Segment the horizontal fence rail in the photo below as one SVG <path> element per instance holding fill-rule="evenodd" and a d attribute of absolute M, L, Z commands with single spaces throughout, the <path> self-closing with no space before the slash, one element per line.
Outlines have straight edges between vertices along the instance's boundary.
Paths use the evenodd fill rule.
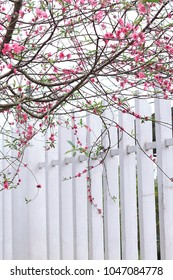
<path fill-rule="evenodd" d="M 133 115 L 119 111 L 118 115 L 110 108 L 103 112 L 104 126 L 99 116 L 88 115 L 81 118 L 86 125 L 78 128 L 77 137 L 73 130 L 59 125 L 57 129 L 57 144 L 54 149 L 48 151 L 44 148 L 48 136 L 39 135 L 32 140 L 32 147 L 27 148 L 24 160 L 28 167 L 21 166 L 20 175 L 22 182 L 18 189 L 5 190 L 0 193 L 0 259 L 47 259 L 68 260 L 107 259 L 118 260 L 123 259 L 127 260 L 144 259 L 173 259 L 173 183 L 171 179 L 173 175 L 173 145 L 172 130 L 166 124 L 172 124 L 170 100 L 156 99 L 155 104 L 155 119 L 160 121 L 155 123 L 155 138 L 153 142 L 153 126 L 151 121 L 143 121 Z M 146 117 L 152 117 L 151 108 L 146 100 L 136 99 L 135 112 Z M 90 147 L 97 141 L 98 145 L 94 147 L 90 156 L 79 151 L 75 151 L 75 156 L 68 152 L 71 147 L 69 143 L 76 145 L 80 138 L 83 147 Z M 1 149 L 5 153 L 4 139 L 1 139 Z M 74 118 L 77 123 L 81 116 L 74 114 Z M 42 188 L 37 189 L 35 177 Z M 9 174 L 14 171 L 8 170 Z M 27 203 L 31 198 L 31 202 Z"/>

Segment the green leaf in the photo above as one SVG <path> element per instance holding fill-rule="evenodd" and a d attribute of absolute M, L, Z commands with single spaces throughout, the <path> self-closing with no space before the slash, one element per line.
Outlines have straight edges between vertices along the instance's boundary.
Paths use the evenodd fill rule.
<path fill-rule="evenodd" d="M 31 199 L 27 199 L 25 196 L 25 201 L 27 205 L 29 202 L 31 202 Z"/>
<path fill-rule="evenodd" d="M 72 154 L 73 158 L 74 157 L 76 156 L 76 152 L 75 150 Z"/>
<path fill-rule="evenodd" d="M 73 144 L 74 143 L 69 140 L 66 141 L 75 149 L 75 145 Z"/>
<path fill-rule="evenodd" d="M 161 1 L 159 0 L 145 0 L 145 3 L 151 2 L 152 3 L 159 3 Z"/>
<path fill-rule="evenodd" d="M 83 121 L 84 120 L 80 119 L 80 124 L 81 128 L 83 125 Z"/>
<path fill-rule="evenodd" d="M 65 152 L 65 154 L 72 153 L 72 156 L 75 157 L 76 155 L 76 150 L 74 149 L 70 150 L 69 150 Z"/>

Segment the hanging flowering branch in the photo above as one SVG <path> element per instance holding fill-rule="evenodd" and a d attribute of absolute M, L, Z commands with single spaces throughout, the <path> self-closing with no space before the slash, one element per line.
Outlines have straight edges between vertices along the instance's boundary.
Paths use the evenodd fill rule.
<path fill-rule="evenodd" d="M 127 1 L 117 0 L 43 0 L 39 1 L 21 0 L 12 0 L 10 1 L 0 1 L 0 11 L 1 15 L 0 24 L 0 94 L 1 134 L 5 137 L 9 147 L 17 152 L 15 159 L 1 152 L 1 160 L 7 159 L 7 164 L 0 173 L 5 174 L 8 165 L 15 166 L 14 176 L 8 181 L 5 176 L 0 182 L 3 190 L 20 183 L 20 179 L 14 184 L 14 177 L 19 176 L 18 167 L 23 164 L 23 157 L 25 150 L 30 144 L 31 139 L 38 133 L 45 133 L 48 127 L 59 125 L 58 115 L 66 115 L 72 110 L 78 112 L 84 111 L 101 117 L 107 105 L 133 115 L 139 119 L 139 113 L 131 112 L 128 105 L 131 99 L 136 98 L 135 91 L 140 91 L 140 98 L 156 98 L 159 90 L 162 99 L 172 98 L 173 89 L 172 82 L 172 60 L 173 56 L 172 31 L 172 1 L 156 0 Z M 55 136 L 53 130 L 49 137 L 47 149 L 55 145 Z M 90 155 L 89 148 L 77 147 L 71 147 L 75 150 L 79 149 Z M 15 123 L 14 133 L 10 132 Z"/>

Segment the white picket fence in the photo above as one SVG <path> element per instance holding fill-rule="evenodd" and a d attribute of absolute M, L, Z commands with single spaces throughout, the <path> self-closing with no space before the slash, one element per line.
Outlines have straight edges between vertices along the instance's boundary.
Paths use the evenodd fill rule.
<path fill-rule="evenodd" d="M 162 259 L 173 259 L 173 182 L 167 178 L 173 176 L 173 144 L 172 131 L 167 124 L 171 124 L 171 101 L 158 99 L 155 102 L 155 117 L 166 125 L 156 124 L 156 142 L 152 142 L 152 125 L 151 121 L 143 123 L 138 119 L 134 122 L 133 116 L 119 112 L 118 117 L 115 112 L 110 110 L 104 113 L 105 118 L 117 120 L 120 126 L 124 128 L 125 132 L 119 132 L 119 142 L 115 125 L 109 128 L 109 134 L 103 134 L 102 143 L 105 147 L 109 146 L 109 139 L 114 147 L 110 150 L 103 164 L 91 170 L 90 174 L 92 193 L 95 205 L 103 211 L 103 217 L 98 213 L 97 209 L 90 204 L 88 197 L 86 174 L 75 179 L 63 180 L 80 172 L 86 168 L 86 158 L 79 154 L 72 158 L 70 154 L 64 154 L 71 148 L 67 140 L 75 141 L 74 133 L 69 129 L 58 126 L 57 147 L 45 153 L 44 145 L 45 139 L 41 136 L 33 141 L 33 147 L 29 148 L 25 159 L 38 181 L 42 186 L 36 199 L 26 205 L 24 198 L 34 198 L 37 192 L 35 179 L 26 167 L 21 167 L 22 184 L 18 189 L 8 190 L 0 192 L 0 259 L 73 259 L 85 260 L 90 259 L 100 260 L 105 259 L 117 260 L 122 259 L 130 260 L 141 259 L 157 259 L 160 250 Z M 92 128 L 94 132 L 87 132 L 86 128 L 78 129 L 78 135 L 83 144 L 88 146 L 93 143 L 103 130 L 103 125 L 97 116 L 86 116 L 86 124 Z M 153 148 L 157 148 L 157 163 L 159 167 L 157 173 L 159 200 L 159 218 L 160 236 L 156 229 L 156 212 L 154 182 L 154 162 L 147 157 L 153 153 Z M 151 106 L 144 100 L 137 99 L 135 111 L 144 116 L 151 116 Z M 96 165 L 101 158 L 91 159 L 90 165 Z M 136 141 L 130 135 L 136 130 Z"/>

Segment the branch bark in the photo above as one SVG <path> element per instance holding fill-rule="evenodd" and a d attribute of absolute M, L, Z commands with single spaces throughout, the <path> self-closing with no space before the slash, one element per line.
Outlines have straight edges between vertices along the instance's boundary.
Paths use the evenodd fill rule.
<path fill-rule="evenodd" d="M 23 0 L 9 0 L 14 3 L 14 7 L 13 11 L 11 15 L 11 19 L 7 28 L 7 30 L 2 43 L 0 49 L 0 54 L 4 46 L 4 44 L 6 44 L 10 43 L 13 33 L 15 29 L 15 27 L 19 17 L 19 12 L 22 6 Z"/>

